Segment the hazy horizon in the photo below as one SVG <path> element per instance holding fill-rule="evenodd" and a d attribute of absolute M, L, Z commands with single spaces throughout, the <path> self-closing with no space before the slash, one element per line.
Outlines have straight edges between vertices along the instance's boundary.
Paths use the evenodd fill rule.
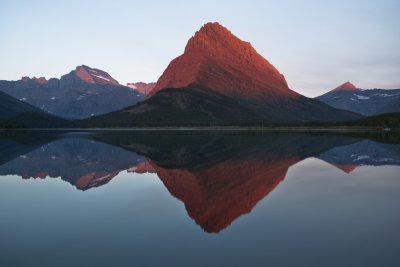
<path fill-rule="evenodd" d="M 105 1 L 88 2 L 70 1 L 66 2 L 42 1 L 6 1 L 0 3 L 1 15 L 0 24 L 3 40 L 0 44 L 0 55 L 2 59 L 0 80 L 16 80 L 24 76 L 58 78 L 82 64 L 106 71 L 123 85 L 129 82 L 156 82 L 171 60 L 183 53 L 187 40 L 204 24 L 211 21 L 217 21 L 226 27 L 240 39 L 251 42 L 255 49 L 284 75 L 291 89 L 310 97 L 318 96 L 349 80 L 359 88 L 378 88 L 395 89 L 400 88 L 400 49 L 399 19 L 400 2 L 395 0 L 375 1 L 336 1 L 332 3 L 313 1 L 302 3 L 295 1 L 248 1 L 240 3 L 204 1 L 193 3 L 177 0 L 165 2 L 161 1 L 116 1 L 112 3 Z"/>

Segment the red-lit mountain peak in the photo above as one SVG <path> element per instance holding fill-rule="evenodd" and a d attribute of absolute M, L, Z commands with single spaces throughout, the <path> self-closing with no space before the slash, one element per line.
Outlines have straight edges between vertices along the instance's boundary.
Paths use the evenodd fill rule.
<path fill-rule="evenodd" d="M 357 91 L 358 89 L 355 85 L 348 81 L 348 82 L 345 83 L 334 89 L 332 90 L 335 91 Z"/>
<path fill-rule="evenodd" d="M 91 68 L 85 65 L 80 65 L 82 66 L 75 67 L 77 68 L 73 71 L 78 78 L 88 83 L 92 83 L 92 84 L 96 83 L 101 84 L 106 84 L 119 85 L 119 83 L 106 72 L 103 71 L 95 68 Z"/>
<path fill-rule="evenodd" d="M 183 88 L 192 86 L 210 89 L 222 94 L 234 97 L 259 100 L 263 100 L 273 96 L 292 96 L 290 97 L 298 96 L 298 94 L 289 89 L 284 76 L 252 47 L 250 43 L 241 40 L 232 34 L 229 30 L 217 23 L 207 23 L 188 41 L 183 55 L 178 57 L 172 61 L 159 79 L 154 89 L 150 92 L 149 97 L 165 88 Z"/>

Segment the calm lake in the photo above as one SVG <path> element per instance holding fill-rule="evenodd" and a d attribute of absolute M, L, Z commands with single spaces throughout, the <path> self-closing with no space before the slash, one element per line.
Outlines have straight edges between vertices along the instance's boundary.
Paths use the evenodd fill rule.
<path fill-rule="evenodd" d="M 273 132 L 185 131 L 62 132 L 21 132 L 0 132 L 0 266 L 245 266 L 400 266 L 400 137 L 392 134 L 295 133 Z"/>

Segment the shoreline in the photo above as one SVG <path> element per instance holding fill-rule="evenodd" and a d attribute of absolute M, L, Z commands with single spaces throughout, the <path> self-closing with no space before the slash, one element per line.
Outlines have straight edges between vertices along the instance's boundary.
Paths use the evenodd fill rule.
<path fill-rule="evenodd" d="M 70 132 L 77 131 L 302 131 L 321 132 L 325 131 L 330 132 L 371 132 L 394 133 L 400 133 L 400 129 L 385 129 L 381 127 L 377 128 L 377 127 L 321 127 L 128 127 L 124 127 L 122 128 L 4 128 L 0 128 L 0 131 L 72 131 Z"/>

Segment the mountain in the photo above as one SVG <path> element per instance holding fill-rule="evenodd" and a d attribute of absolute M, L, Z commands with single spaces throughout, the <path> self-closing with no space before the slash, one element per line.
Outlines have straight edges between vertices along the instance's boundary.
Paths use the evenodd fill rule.
<path fill-rule="evenodd" d="M 255 100 L 268 100 L 272 97 L 284 96 L 294 98 L 300 95 L 289 89 L 284 76 L 255 50 L 250 43 L 241 40 L 232 34 L 229 30 L 217 23 L 207 23 L 188 41 L 183 55 L 178 57 L 172 61 L 159 79 L 154 89 L 150 92 L 150 96 L 165 88 L 205 87 L 224 95 Z"/>
<path fill-rule="evenodd" d="M 144 94 L 120 84 L 106 72 L 83 65 L 58 79 L 54 78 L 48 80 L 43 77 L 39 78 L 35 78 L 24 77 L 20 80 L 16 81 L 0 81 L 0 90 L 22 101 L 24 101 L 49 113 L 62 117 L 72 119 L 79 119 L 110 112 L 132 105 L 144 99 Z"/>
<path fill-rule="evenodd" d="M 0 91 L 0 128 L 42 128 L 65 127 L 69 127 L 69 121 L 58 117 L 48 113 L 25 102 L 14 98 L 9 95 L 5 93 Z"/>
<path fill-rule="evenodd" d="M 23 113 L 44 113 L 43 111 L 37 108 L 22 101 L 16 99 L 5 93 L 1 92 L 0 93 L 0 119 L 11 118 Z"/>
<path fill-rule="evenodd" d="M 400 89 L 360 89 L 349 82 L 346 83 L 316 98 L 317 99 L 335 108 L 346 110 L 361 114 L 366 116 L 370 116 L 385 113 L 400 112 Z"/>
<path fill-rule="evenodd" d="M 311 121 L 338 121 L 359 118 L 357 114 L 334 109 L 318 100 L 307 98 L 289 89 L 284 76 L 255 50 L 250 43 L 242 41 L 218 23 L 207 23 L 188 41 L 183 55 L 179 56 L 170 63 L 145 101 L 135 106 L 110 114 L 94 118 L 88 123 L 93 125 L 140 126 L 161 126 L 233 124 L 292 123 Z"/>
<path fill-rule="evenodd" d="M 135 83 L 127 83 L 127 86 L 135 90 L 136 90 L 142 94 L 146 96 L 148 95 L 151 90 L 155 87 L 156 83 L 150 83 L 139 82 Z"/>
<path fill-rule="evenodd" d="M 333 91 L 335 92 L 340 91 L 347 91 L 351 92 L 353 91 L 357 91 L 358 89 L 354 84 L 348 81 L 332 90 Z"/>

